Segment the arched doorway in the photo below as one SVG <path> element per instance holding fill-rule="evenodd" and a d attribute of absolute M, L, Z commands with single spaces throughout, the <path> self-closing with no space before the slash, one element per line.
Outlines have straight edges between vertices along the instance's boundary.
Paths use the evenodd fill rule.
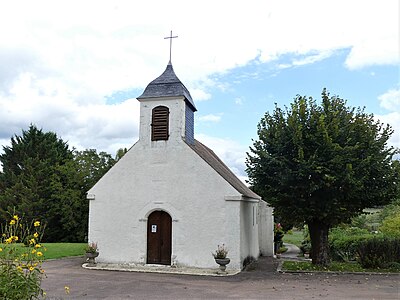
<path fill-rule="evenodd" d="M 155 211 L 150 214 L 148 218 L 147 235 L 147 264 L 160 264 L 169 265 L 171 264 L 172 234 L 172 218 L 167 212 L 163 211 Z"/>

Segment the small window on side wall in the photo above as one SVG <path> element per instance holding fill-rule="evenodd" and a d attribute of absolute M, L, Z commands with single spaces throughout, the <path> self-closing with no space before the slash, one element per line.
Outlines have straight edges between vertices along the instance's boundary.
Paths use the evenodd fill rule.
<path fill-rule="evenodd" d="M 155 107 L 152 111 L 152 125 L 151 123 L 152 129 L 151 139 L 152 141 L 163 140 L 168 140 L 169 134 L 168 129 L 169 131 L 169 110 L 167 107 L 163 106 L 157 106 L 159 107 Z"/>

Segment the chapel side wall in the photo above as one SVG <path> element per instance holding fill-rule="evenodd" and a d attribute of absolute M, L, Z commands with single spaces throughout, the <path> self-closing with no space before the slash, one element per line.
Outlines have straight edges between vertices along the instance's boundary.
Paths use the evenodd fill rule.
<path fill-rule="evenodd" d="M 259 206 L 259 237 L 260 251 L 262 256 L 274 256 L 274 233 L 273 231 L 274 225 L 273 208 L 269 206 L 265 201 L 260 201 Z"/>
<path fill-rule="evenodd" d="M 240 252 L 242 263 L 246 260 L 258 259 L 260 252 L 258 236 L 258 220 L 257 216 L 258 212 L 258 201 L 250 201 L 241 201 L 240 203 L 241 207 L 240 222 L 241 225 L 240 230 L 241 243 L 240 244 L 241 251 Z"/>

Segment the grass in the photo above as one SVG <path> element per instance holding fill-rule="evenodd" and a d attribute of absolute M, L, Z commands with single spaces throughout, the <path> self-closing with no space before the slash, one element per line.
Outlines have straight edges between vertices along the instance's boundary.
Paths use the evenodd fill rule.
<path fill-rule="evenodd" d="M 361 267 L 358 263 L 342 262 L 333 262 L 327 267 L 316 266 L 311 264 L 311 262 L 286 261 L 284 260 L 282 267 L 282 271 L 322 271 L 345 272 L 361 272 L 359 273 L 366 272 L 399 272 L 399 269 L 365 269 Z"/>
<path fill-rule="evenodd" d="M 49 259 L 56 259 L 65 257 L 76 256 L 80 256 L 85 254 L 84 248 L 88 244 L 84 243 L 42 243 L 42 246 L 48 250 L 43 252 L 43 256 L 44 260 Z M 18 244 L 19 248 L 24 246 L 22 244 Z"/>
<path fill-rule="evenodd" d="M 303 231 L 300 231 L 294 230 L 284 234 L 283 241 L 284 243 L 293 244 L 299 247 L 301 246 L 301 242 L 302 242 L 304 238 L 303 235 Z"/>
<path fill-rule="evenodd" d="M 85 254 L 84 248 L 88 244 L 84 243 L 44 243 L 42 244 L 47 250 L 44 254 L 44 259 L 54 259 L 72 256 L 80 256 Z"/>

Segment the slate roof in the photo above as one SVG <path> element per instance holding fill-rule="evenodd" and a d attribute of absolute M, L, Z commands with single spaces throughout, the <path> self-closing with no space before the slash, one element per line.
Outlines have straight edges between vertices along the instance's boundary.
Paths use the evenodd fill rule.
<path fill-rule="evenodd" d="M 163 97 L 168 97 L 181 96 L 185 97 L 186 101 L 192 109 L 193 111 L 197 111 L 191 96 L 187 89 L 179 79 L 176 75 L 174 71 L 171 63 L 168 64 L 164 72 L 157 78 L 148 84 L 142 95 L 136 99 L 143 99 Z"/>
<path fill-rule="evenodd" d="M 252 191 L 238 178 L 236 176 L 222 161 L 212 150 L 200 142 L 196 140 L 194 144 L 188 144 L 189 148 L 190 147 L 206 162 L 219 174 L 233 187 L 240 193 L 244 196 L 250 198 L 257 199 L 261 199 L 261 197 Z"/>

